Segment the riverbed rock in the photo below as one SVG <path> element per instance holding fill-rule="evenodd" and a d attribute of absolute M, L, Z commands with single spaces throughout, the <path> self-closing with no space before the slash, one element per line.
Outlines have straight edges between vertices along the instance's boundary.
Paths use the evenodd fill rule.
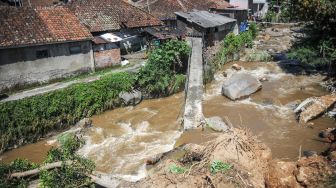
<path fill-rule="evenodd" d="M 243 67 L 237 64 L 233 64 L 231 67 L 233 69 L 237 71 L 241 70 L 242 68 Z"/>
<path fill-rule="evenodd" d="M 300 113 L 299 122 L 302 123 L 306 123 L 311 120 L 323 114 L 331 107 L 336 103 L 336 96 L 334 95 L 325 95 L 325 96 L 313 98 L 310 99 L 312 100 L 308 100 L 307 104 L 300 104 L 298 108 L 301 107 L 301 109 L 299 110 L 303 111 Z M 303 108 L 300 106 L 304 106 Z M 306 101 L 305 99 L 304 103 Z"/>
<path fill-rule="evenodd" d="M 215 116 L 216 117 L 206 118 L 207 126 L 213 130 L 219 132 L 224 132 L 228 130 L 229 128 L 229 126 L 223 121 L 221 117 Z"/>
<path fill-rule="evenodd" d="M 248 96 L 252 94 L 261 89 L 262 86 L 259 80 L 255 77 L 249 74 L 245 73 L 237 73 L 233 75 L 230 78 L 225 81 L 222 87 L 222 95 L 227 97 L 232 100 L 235 100 L 243 98 Z"/>
<path fill-rule="evenodd" d="M 125 105 L 136 105 L 140 103 L 142 99 L 142 93 L 140 91 L 134 90 L 135 91 L 127 92 L 123 92 L 119 94 L 119 96 L 122 100 Z"/>
<path fill-rule="evenodd" d="M 280 37 L 284 36 L 284 33 L 281 31 L 277 29 L 267 28 L 265 32 L 266 32 L 266 35 L 269 35 L 271 37 Z"/>
<path fill-rule="evenodd" d="M 76 122 L 76 126 L 82 128 L 80 129 L 85 129 L 91 127 L 92 125 L 92 120 L 89 118 L 85 118 L 81 120 L 77 123 Z"/>
<path fill-rule="evenodd" d="M 268 81 L 268 78 L 266 77 L 262 77 L 258 80 L 261 82 L 265 82 Z"/>
<path fill-rule="evenodd" d="M 326 128 L 328 129 L 323 130 L 319 133 L 319 137 L 323 139 L 324 142 L 329 142 L 327 143 L 335 142 L 336 140 L 336 128 Z"/>

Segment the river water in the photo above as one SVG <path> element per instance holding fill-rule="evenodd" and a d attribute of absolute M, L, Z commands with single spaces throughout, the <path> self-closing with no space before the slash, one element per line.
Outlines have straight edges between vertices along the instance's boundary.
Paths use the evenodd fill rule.
<path fill-rule="evenodd" d="M 203 105 L 205 117 L 218 116 L 238 127 L 242 127 L 249 130 L 263 142 L 270 147 L 274 158 L 280 158 L 286 160 L 296 160 L 299 155 L 300 146 L 303 150 L 312 150 L 320 152 L 326 149 L 328 145 L 318 141 L 318 134 L 320 130 L 335 126 L 335 121 L 327 117 L 321 117 L 306 125 L 298 125 L 293 112 L 286 104 L 297 100 L 303 100 L 311 96 L 320 96 L 328 93 L 319 84 L 323 79 L 322 75 L 298 76 L 287 73 L 274 63 L 266 63 L 236 62 L 245 68 L 243 70 L 260 78 L 265 77 L 268 81 L 264 82 L 261 90 L 246 99 L 238 101 L 230 101 L 221 95 L 221 86 L 226 77 L 221 73 L 225 71 L 229 76 L 235 72 L 230 68 L 232 63 L 225 65 L 223 69 L 215 75 L 215 80 L 206 86 Z M 79 153 L 95 161 L 98 171 L 110 173 L 117 177 L 129 180 L 136 180 L 147 175 L 144 160 L 156 154 L 171 150 L 176 146 L 186 143 L 202 143 L 215 137 L 210 131 L 189 131 L 182 134 L 180 123 L 184 98 L 184 93 L 179 93 L 166 98 L 147 100 L 136 106 L 116 109 L 92 117 L 94 127 L 90 129 L 86 136 L 86 143 Z M 27 158 L 36 162 L 41 162 L 47 151 L 54 144 L 53 139 L 50 139 L 9 151 L 0 157 L 4 162 L 8 162 L 18 157 Z"/>

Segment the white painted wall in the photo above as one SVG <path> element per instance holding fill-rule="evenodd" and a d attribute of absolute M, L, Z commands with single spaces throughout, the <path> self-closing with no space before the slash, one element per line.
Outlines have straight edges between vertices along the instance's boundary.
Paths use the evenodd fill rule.
<path fill-rule="evenodd" d="M 21 85 L 46 82 L 50 80 L 67 77 L 73 75 L 83 72 L 91 71 L 94 69 L 93 54 L 91 49 L 89 52 L 72 55 L 66 55 L 34 60 L 35 61 L 28 61 L 5 64 L 0 66 L 0 92 L 7 88 L 13 87 L 17 85 Z"/>
<path fill-rule="evenodd" d="M 230 0 L 230 4 L 236 6 L 238 6 L 238 8 L 243 9 L 248 9 L 248 0 Z"/>

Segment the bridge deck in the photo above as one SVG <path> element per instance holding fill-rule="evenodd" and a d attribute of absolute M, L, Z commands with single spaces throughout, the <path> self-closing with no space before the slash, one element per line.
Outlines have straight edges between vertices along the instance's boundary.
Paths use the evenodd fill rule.
<path fill-rule="evenodd" d="M 203 123 L 204 119 L 202 108 L 203 84 L 203 69 L 202 46 L 202 38 L 187 38 L 188 42 L 191 44 L 192 48 L 191 60 L 188 62 L 190 63 L 188 73 L 188 77 L 186 87 L 186 100 L 184 114 L 184 128 L 185 130 L 189 129 L 193 129 L 198 127 Z"/>

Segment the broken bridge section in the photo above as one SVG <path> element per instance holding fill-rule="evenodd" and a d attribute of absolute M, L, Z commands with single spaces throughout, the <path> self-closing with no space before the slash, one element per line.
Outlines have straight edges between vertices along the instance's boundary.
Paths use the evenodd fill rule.
<path fill-rule="evenodd" d="M 185 90 L 186 94 L 186 97 L 184 113 L 184 130 L 194 129 L 200 126 L 204 121 L 204 117 L 202 108 L 203 86 L 203 66 L 202 49 L 203 45 L 202 42 L 202 38 L 187 38 L 187 40 L 192 47 L 192 51 L 188 66 L 188 72 L 186 86 Z"/>

